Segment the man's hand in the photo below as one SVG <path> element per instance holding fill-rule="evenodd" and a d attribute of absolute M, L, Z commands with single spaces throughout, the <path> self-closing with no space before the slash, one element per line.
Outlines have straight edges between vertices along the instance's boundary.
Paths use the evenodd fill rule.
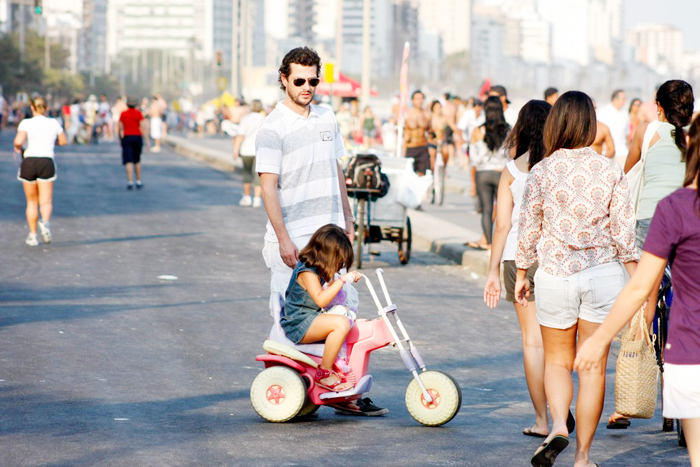
<path fill-rule="evenodd" d="M 285 264 L 291 268 L 295 268 L 299 260 L 299 252 L 295 244 L 289 239 L 284 240 L 280 240 L 279 245 L 280 251 L 280 255 Z"/>
<path fill-rule="evenodd" d="M 514 293 L 517 301 L 521 306 L 528 307 L 528 299 L 530 295 L 530 287 L 529 280 L 525 277 L 520 277 L 520 274 L 518 274 L 515 285 Z"/>

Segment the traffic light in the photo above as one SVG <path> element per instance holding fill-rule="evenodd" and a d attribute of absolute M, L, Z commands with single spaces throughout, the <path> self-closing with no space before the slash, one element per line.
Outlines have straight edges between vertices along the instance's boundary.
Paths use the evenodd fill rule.
<path fill-rule="evenodd" d="M 218 67 L 222 66 L 222 53 L 221 51 L 217 51 L 216 54 L 216 61 Z"/>
<path fill-rule="evenodd" d="M 40 15 L 43 13 L 43 0 L 34 0 L 34 8 L 35 14 Z"/>

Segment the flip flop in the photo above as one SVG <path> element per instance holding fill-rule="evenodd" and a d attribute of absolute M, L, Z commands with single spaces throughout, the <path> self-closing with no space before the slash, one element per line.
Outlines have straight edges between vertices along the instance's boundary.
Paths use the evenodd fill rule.
<path fill-rule="evenodd" d="M 478 250 L 486 251 L 489 249 L 488 248 L 481 245 L 477 242 L 468 242 L 464 244 L 470 248 Z"/>
<path fill-rule="evenodd" d="M 553 465 L 556 458 L 569 444 L 569 438 L 562 436 L 556 436 L 548 443 L 543 443 L 531 459 L 531 463 L 533 467 L 550 467 Z"/>
<path fill-rule="evenodd" d="M 569 409 L 569 411 L 568 417 L 566 425 L 569 433 L 570 435 L 575 429 L 576 424 L 575 419 L 571 411 Z"/>
<path fill-rule="evenodd" d="M 530 428 L 525 428 L 522 432 L 523 435 L 539 438 L 546 438 L 548 435 L 538 433 L 533 431 L 531 426 Z"/>
<path fill-rule="evenodd" d="M 608 429 L 627 429 L 631 424 L 630 420 L 626 418 L 620 418 L 618 419 L 608 423 L 606 427 Z"/>

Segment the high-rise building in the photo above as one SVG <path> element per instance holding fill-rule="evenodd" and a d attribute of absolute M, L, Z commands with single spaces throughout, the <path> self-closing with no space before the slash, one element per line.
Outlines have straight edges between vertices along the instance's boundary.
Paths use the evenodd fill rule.
<path fill-rule="evenodd" d="M 87 72 L 91 76 L 104 74 L 109 71 L 109 61 L 106 54 L 107 46 L 107 14 L 108 0 L 83 0 L 83 8 L 82 12 L 83 18 L 82 35 L 79 47 L 78 56 L 78 67 L 80 71 Z"/>
<path fill-rule="evenodd" d="M 471 28 L 471 56 L 474 75 L 480 79 L 488 77 L 500 77 L 504 62 L 504 17 L 500 7 L 487 5 L 475 5 L 473 12 Z"/>
<path fill-rule="evenodd" d="M 468 50 L 470 46 L 472 0 L 420 0 L 419 9 L 419 19 L 422 26 L 429 30 L 437 30 L 441 36 L 444 55 L 450 55 Z"/>
<path fill-rule="evenodd" d="M 299 38 L 305 43 L 311 46 L 315 45 L 316 39 L 315 27 L 316 23 L 316 0 L 289 0 L 289 36 Z"/>
<path fill-rule="evenodd" d="M 537 0 L 537 10 L 541 17 L 551 25 L 551 56 L 553 60 L 569 61 L 582 65 L 587 65 L 590 61 L 590 50 L 588 40 L 589 29 L 588 0 Z"/>
<path fill-rule="evenodd" d="M 644 64 L 661 74 L 676 73 L 682 72 L 684 68 L 684 56 L 683 35 L 682 31 L 669 25 L 661 24 L 640 24 L 627 31 L 627 42 L 636 49 L 635 58 L 637 62 Z"/>
<path fill-rule="evenodd" d="M 405 41 L 410 43 L 412 52 L 411 56 L 414 61 L 418 53 L 419 24 L 417 0 L 371 0 L 371 51 L 372 75 L 380 78 L 398 75 Z M 363 54 L 363 8 L 364 0 L 343 0 L 342 36 L 343 41 L 342 64 L 341 68 L 345 73 L 358 75 L 362 72 Z"/>

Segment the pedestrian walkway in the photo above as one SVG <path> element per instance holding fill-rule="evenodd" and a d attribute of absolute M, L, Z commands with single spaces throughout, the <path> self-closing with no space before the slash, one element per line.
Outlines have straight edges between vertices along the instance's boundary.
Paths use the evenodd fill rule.
<path fill-rule="evenodd" d="M 474 198 L 468 196 L 470 181 L 469 172 L 455 167 L 448 167 L 447 172 L 445 201 L 442 206 L 433 205 L 427 202 L 422 207 L 422 211 L 411 210 L 408 215 L 411 219 L 414 242 L 456 263 L 466 267 L 481 275 L 488 274 L 489 253 L 472 249 L 463 245 L 469 241 L 477 241 L 481 236 L 480 215 L 476 213 Z M 185 137 L 170 135 L 166 137 L 166 143 L 172 146 L 179 154 L 208 163 L 218 169 L 228 171 L 234 171 L 240 167 L 240 160 L 234 164 L 232 141 L 230 137 Z"/>

